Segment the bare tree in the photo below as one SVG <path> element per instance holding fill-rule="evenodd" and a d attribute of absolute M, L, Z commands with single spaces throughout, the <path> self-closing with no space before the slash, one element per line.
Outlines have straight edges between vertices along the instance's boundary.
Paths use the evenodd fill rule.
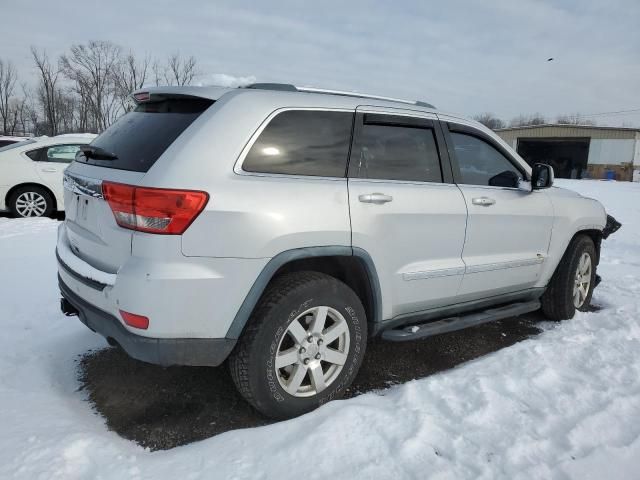
<path fill-rule="evenodd" d="M 57 105 L 57 109 L 60 113 L 60 133 L 69 133 L 77 130 L 78 121 L 76 117 L 78 98 L 73 91 L 64 91 L 59 94 L 56 99 Z"/>
<path fill-rule="evenodd" d="M 573 125 L 596 125 L 595 121 L 583 117 L 578 113 L 572 115 L 565 115 L 567 114 L 559 115 L 556 119 L 556 124 Z"/>
<path fill-rule="evenodd" d="M 18 124 L 20 128 L 20 132 L 24 135 L 27 135 L 30 131 L 30 112 L 31 92 L 26 83 L 21 84 L 22 93 L 22 97 L 19 106 L 17 110 L 17 114 Z"/>
<path fill-rule="evenodd" d="M 12 106 L 10 101 L 13 95 L 17 79 L 17 75 L 14 65 L 9 61 L 5 62 L 0 59 L 0 116 L 2 119 L 3 127 L 3 131 L 5 134 L 9 133 L 9 128 L 14 114 L 11 110 Z"/>
<path fill-rule="evenodd" d="M 167 67 L 164 72 L 165 81 L 169 85 L 177 85 L 181 86 L 190 84 L 196 74 L 196 61 L 195 57 L 191 56 L 187 58 L 182 58 L 179 53 L 174 53 L 168 57 L 167 63 Z"/>
<path fill-rule="evenodd" d="M 121 61 L 118 67 L 114 72 L 114 81 L 117 93 L 122 108 L 125 112 L 131 110 L 132 105 L 130 99 L 130 94 L 134 91 L 144 86 L 147 79 L 151 59 L 148 54 L 142 60 L 137 60 L 133 53 L 129 52 L 127 56 Z"/>
<path fill-rule="evenodd" d="M 481 114 L 472 117 L 477 121 L 481 123 L 487 127 L 493 130 L 501 129 L 505 127 L 505 123 L 499 118 L 493 114 L 488 112 Z"/>
<path fill-rule="evenodd" d="M 509 127 L 516 127 L 529 126 L 542 125 L 548 122 L 545 117 L 539 113 L 527 115 L 520 115 L 509 122 Z"/>
<path fill-rule="evenodd" d="M 157 59 L 153 61 L 152 66 L 153 79 L 155 86 L 159 86 L 166 83 L 165 79 L 167 75 L 167 71 L 166 66 L 160 64 Z"/>
<path fill-rule="evenodd" d="M 25 115 L 30 126 L 30 133 L 37 136 L 43 132 L 39 129 L 42 123 L 40 117 L 40 109 L 36 103 L 37 96 L 33 90 L 25 88 L 24 90 L 24 94 L 26 101 Z"/>
<path fill-rule="evenodd" d="M 37 88 L 37 92 L 38 100 L 43 111 L 47 126 L 44 131 L 51 135 L 58 135 L 59 115 L 57 109 L 56 97 L 60 94 L 60 89 L 58 85 L 60 70 L 52 65 L 49 60 L 45 50 L 39 52 L 35 47 L 31 47 L 31 52 L 35 63 L 40 75 L 39 84 Z"/>
<path fill-rule="evenodd" d="M 75 83 L 75 91 L 88 106 L 97 130 L 102 131 L 116 119 L 120 112 L 120 108 L 113 76 L 113 72 L 118 69 L 121 61 L 121 51 L 119 46 L 107 41 L 91 41 L 86 45 L 73 45 L 70 50 L 70 55 L 61 55 L 60 64 L 65 76 Z"/>

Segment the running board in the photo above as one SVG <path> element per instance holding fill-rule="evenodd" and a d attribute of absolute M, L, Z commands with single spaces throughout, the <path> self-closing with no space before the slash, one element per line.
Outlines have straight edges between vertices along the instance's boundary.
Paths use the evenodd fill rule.
<path fill-rule="evenodd" d="M 513 303 L 505 306 L 489 309 L 482 311 L 451 317 L 436 321 L 427 323 L 408 325 L 399 328 L 386 330 L 382 334 L 382 339 L 390 341 L 409 341 L 455 331 L 475 326 L 494 321 L 517 316 L 538 310 L 541 305 L 539 300 L 534 301 Z"/>

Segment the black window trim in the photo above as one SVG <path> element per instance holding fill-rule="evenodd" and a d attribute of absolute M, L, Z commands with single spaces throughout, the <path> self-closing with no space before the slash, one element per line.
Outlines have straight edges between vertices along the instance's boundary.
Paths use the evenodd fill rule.
<path fill-rule="evenodd" d="M 31 161 L 38 162 L 42 162 L 41 157 L 43 157 L 43 153 L 48 149 L 48 145 L 47 147 L 40 147 L 31 149 L 23 152 Z M 37 159 L 32 158 L 29 154 L 33 153 L 34 152 L 38 152 L 38 156 Z"/>
<path fill-rule="evenodd" d="M 233 170 L 235 174 L 245 176 L 270 177 L 293 179 L 304 179 L 308 180 L 313 179 L 337 181 L 346 181 L 347 178 L 348 166 L 354 135 L 354 127 L 355 119 L 352 123 L 350 135 L 347 160 L 344 174 L 342 177 L 305 175 L 282 173 L 256 172 L 244 170 L 243 165 L 246 158 L 251 149 L 261 134 L 275 117 L 285 112 L 296 111 L 313 111 L 350 113 L 355 117 L 356 112 L 354 108 L 309 107 L 285 107 L 277 109 L 270 113 L 251 136 L 241 151 L 235 163 Z"/>
<path fill-rule="evenodd" d="M 520 172 L 526 181 L 530 181 L 530 176 L 520 163 L 505 149 L 490 136 L 480 130 L 473 127 L 448 121 L 441 121 L 442 128 L 448 151 L 454 180 L 456 184 L 487 188 L 502 189 L 517 190 L 517 187 L 501 187 L 485 185 L 475 185 L 463 183 L 455 150 L 453 140 L 450 133 L 459 133 L 468 135 L 480 139 L 494 148 L 508 160 L 516 170 Z"/>
<path fill-rule="evenodd" d="M 389 112 L 377 110 L 371 111 L 365 109 L 356 111 L 347 171 L 348 180 L 384 183 L 411 184 L 440 185 L 449 185 L 454 184 L 452 167 L 450 163 L 450 156 L 440 123 L 437 118 L 422 117 L 413 113 L 406 113 L 398 111 Z M 384 125 L 409 128 L 429 129 L 433 131 L 440 165 L 441 177 L 441 182 L 428 182 L 417 180 L 406 180 L 351 177 L 348 170 L 352 160 L 352 148 L 356 141 L 362 134 L 362 127 L 367 124 L 372 125 Z"/>

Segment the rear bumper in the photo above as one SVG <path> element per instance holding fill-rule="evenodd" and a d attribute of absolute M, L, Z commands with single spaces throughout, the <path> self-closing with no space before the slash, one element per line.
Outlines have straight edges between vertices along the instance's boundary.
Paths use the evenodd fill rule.
<path fill-rule="evenodd" d="M 98 269 L 84 260 L 72 250 L 67 234 L 66 226 L 63 222 L 59 229 L 57 249 L 58 261 L 58 275 L 68 290 L 86 303 L 118 320 L 122 328 L 135 335 L 155 339 L 214 339 L 237 338 L 237 334 L 230 333 L 230 327 L 249 290 L 268 259 L 252 259 L 184 257 L 179 249 L 180 239 L 169 236 L 140 234 L 140 238 L 135 237 L 131 256 L 126 259 L 115 273 L 109 273 Z M 126 325 L 121 319 L 120 310 L 147 317 L 150 321 L 147 329 L 141 330 Z"/>
<path fill-rule="evenodd" d="M 164 366 L 177 365 L 204 366 L 218 366 L 226 359 L 234 347 L 237 340 L 224 338 L 154 338 L 137 335 L 125 329 L 119 320 L 110 314 L 90 304 L 72 292 L 59 276 L 59 285 L 62 296 L 77 310 L 79 319 L 89 328 L 103 336 L 116 342 L 133 358 L 150 363 Z"/>

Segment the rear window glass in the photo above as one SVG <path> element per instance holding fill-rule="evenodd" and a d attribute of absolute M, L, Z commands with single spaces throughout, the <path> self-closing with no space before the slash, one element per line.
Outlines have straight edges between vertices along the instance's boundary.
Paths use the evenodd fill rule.
<path fill-rule="evenodd" d="M 119 158 L 112 160 L 100 160 L 86 157 L 81 153 L 77 154 L 76 161 L 104 167 L 141 172 L 147 172 L 156 161 L 165 151 L 192 122 L 214 102 L 212 100 L 186 97 L 187 98 L 173 98 L 160 101 L 139 104 L 133 111 L 124 115 L 97 137 L 91 144 L 115 155 Z"/>
<path fill-rule="evenodd" d="M 353 118 L 353 114 L 348 112 L 314 111 L 286 111 L 274 117 L 260 135 L 251 148 L 244 161 L 242 167 L 245 171 L 254 172 L 312 176 L 345 177 Z"/>

